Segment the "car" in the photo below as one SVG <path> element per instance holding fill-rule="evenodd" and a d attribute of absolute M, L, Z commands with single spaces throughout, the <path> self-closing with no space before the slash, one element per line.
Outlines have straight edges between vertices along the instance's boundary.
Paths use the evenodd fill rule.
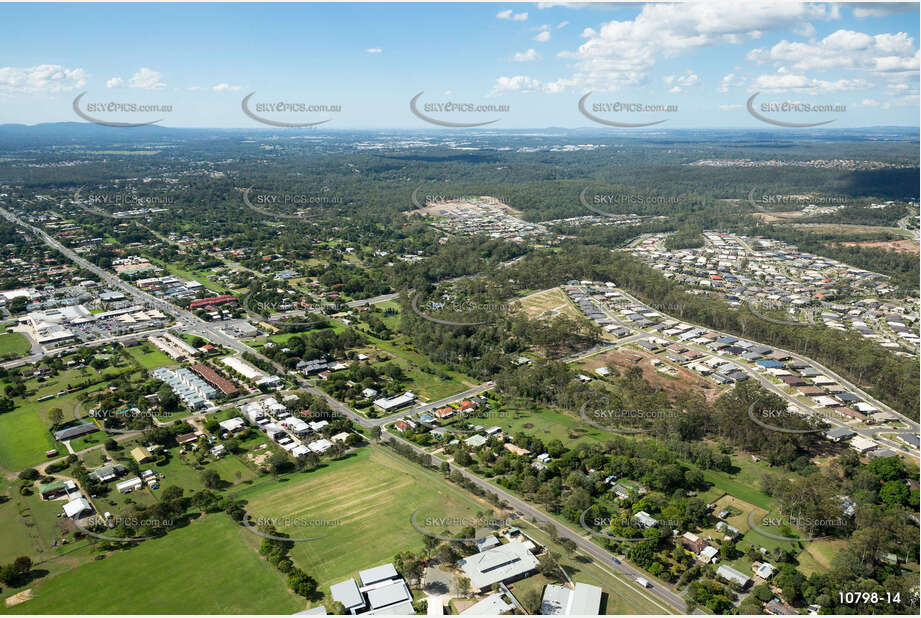
<path fill-rule="evenodd" d="M 611 559 L 614 564 L 621 564 L 618 558 L 612 556 Z"/>

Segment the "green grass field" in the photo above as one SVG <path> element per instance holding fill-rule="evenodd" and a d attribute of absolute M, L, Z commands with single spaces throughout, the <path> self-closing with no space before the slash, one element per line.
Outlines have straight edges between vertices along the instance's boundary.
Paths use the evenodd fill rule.
<path fill-rule="evenodd" d="M 258 557 L 256 538 L 223 514 L 213 514 L 169 533 L 166 537 L 145 542 L 128 550 L 116 552 L 103 560 L 89 562 L 74 570 L 40 582 L 32 589 L 35 599 L 1 611 L 18 614 L 74 612 L 104 614 L 216 614 L 291 614 L 304 608 L 307 602 L 288 591 L 283 575 Z"/>
<path fill-rule="evenodd" d="M 8 333 L 0 334 L 0 357 L 7 357 L 5 356 L 18 357 L 27 353 L 31 347 L 27 338 L 20 333 L 14 332 Z"/>
<path fill-rule="evenodd" d="M 164 353 L 145 342 L 139 345 L 127 349 L 128 354 L 134 359 L 141 368 L 147 370 L 165 366 L 174 365 L 177 363 Z"/>
<path fill-rule="evenodd" d="M 45 451 L 54 447 L 54 442 L 48 428 L 35 411 L 24 408 L 0 415 L 0 466 L 10 471 L 17 471 L 35 464 L 43 460 Z"/>
<path fill-rule="evenodd" d="M 295 563 L 316 578 L 322 590 L 364 569 L 388 562 L 400 551 L 420 551 L 423 547 L 423 535 L 411 527 L 410 518 L 414 511 L 420 510 L 417 521 L 424 523 L 425 517 L 460 517 L 475 518 L 478 512 L 491 510 L 459 488 L 411 463 L 400 459 L 379 447 L 373 446 L 359 451 L 351 457 L 330 463 L 327 467 L 309 473 L 294 475 L 282 484 L 263 485 L 239 492 L 239 497 L 248 500 L 247 510 L 255 517 L 340 521 L 339 525 L 321 528 L 301 525 L 282 530 L 294 537 L 322 536 L 322 540 L 296 542 L 290 554 Z"/>

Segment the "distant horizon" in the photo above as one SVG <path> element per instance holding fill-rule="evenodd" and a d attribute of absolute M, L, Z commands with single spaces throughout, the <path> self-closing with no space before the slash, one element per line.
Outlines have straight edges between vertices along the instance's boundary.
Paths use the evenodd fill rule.
<path fill-rule="evenodd" d="M 0 16 L 7 25 L 0 46 L 0 123 L 30 124 L 76 120 L 137 124 L 158 120 L 177 128 L 240 128 L 294 124 L 341 125 L 349 130 L 487 126 L 514 129 L 597 125 L 753 128 L 779 126 L 800 130 L 832 123 L 841 127 L 918 126 L 921 61 L 918 3 L 824 3 L 711 1 L 680 3 L 303 3 L 266 4 L 228 3 L 128 4 L 0 4 Z"/>

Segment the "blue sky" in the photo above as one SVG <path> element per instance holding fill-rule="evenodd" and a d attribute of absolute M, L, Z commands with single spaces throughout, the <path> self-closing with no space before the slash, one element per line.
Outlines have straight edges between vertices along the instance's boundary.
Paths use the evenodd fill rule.
<path fill-rule="evenodd" d="M 423 90 L 417 109 L 438 120 L 467 123 L 497 119 L 494 129 L 597 126 L 577 109 L 580 97 L 591 90 L 586 106 L 597 117 L 620 122 L 667 121 L 661 127 L 766 127 L 746 111 L 746 100 L 758 91 L 757 105 L 788 102 L 846 106 L 819 113 L 757 107 L 766 117 L 789 122 L 836 121 L 829 126 L 919 125 L 919 4 L 812 4 L 718 0 L 684 4 L 575 5 L 507 3 L 445 4 L 0 4 L 0 123 L 78 121 L 71 104 L 82 91 L 81 110 L 91 103 L 171 105 L 170 112 L 113 112 L 103 108 L 94 118 L 141 122 L 162 117 L 165 127 L 264 127 L 241 112 L 241 99 L 252 91 L 251 110 L 261 103 L 261 117 L 288 122 L 329 121 L 325 128 L 432 128 L 410 111 L 409 100 Z M 342 106 L 337 112 L 274 112 L 263 105 L 272 102 Z M 441 112 L 434 104 L 446 102 L 508 107 L 487 112 Z M 678 107 L 632 113 L 601 106 L 607 102 Z"/>

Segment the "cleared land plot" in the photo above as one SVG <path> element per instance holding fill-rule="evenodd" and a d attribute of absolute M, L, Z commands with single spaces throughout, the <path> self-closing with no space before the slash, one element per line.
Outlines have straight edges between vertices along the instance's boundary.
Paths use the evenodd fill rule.
<path fill-rule="evenodd" d="M 519 299 L 515 302 L 529 318 L 539 319 L 564 314 L 570 317 L 584 319 L 583 315 L 572 303 L 566 294 L 559 288 L 551 288 Z"/>
<path fill-rule="evenodd" d="M 874 241 L 852 242 L 842 242 L 833 244 L 844 246 L 856 246 L 870 248 L 876 248 L 903 253 L 908 253 L 919 254 L 921 251 L 921 244 L 915 241 L 907 240 L 887 241 Z"/>
<path fill-rule="evenodd" d="M 20 333 L 13 332 L 9 333 L 0 334 L 0 358 L 8 356 L 17 357 L 24 355 L 29 351 L 31 347 L 27 338 Z"/>
<path fill-rule="evenodd" d="M 323 536 L 321 540 L 297 542 L 289 554 L 296 564 L 318 580 L 321 590 L 328 590 L 329 585 L 355 575 L 357 571 L 391 561 L 396 553 L 403 551 L 417 552 L 423 548 L 423 535 L 412 527 L 410 519 L 414 511 L 420 510 L 417 521 L 423 522 L 426 517 L 458 517 L 475 518 L 477 513 L 492 510 L 462 490 L 409 462 L 403 462 L 380 447 L 372 446 L 318 470 L 293 476 L 281 485 L 263 486 L 239 492 L 239 497 L 248 500 L 247 509 L 253 517 L 276 518 L 289 521 L 339 521 L 339 525 L 318 526 L 303 524 L 280 529 L 294 537 Z"/>
<path fill-rule="evenodd" d="M 660 357 L 639 348 L 631 346 L 611 350 L 588 357 L 578 362 L 577 366 L 590 376 L 597 377 L 594 369 L 605 366 L 623 373 L 628 367 L 639 367 L 643 372 L 643 377 L 650 383 L 665 390 L 670 399 L 681 393 L 693 390 L 703 393 L 708 401 L 712 401 L 724 390 L 717 387 L 713 382 L 697 373 L 663 359 L 662 363 L 677 370 L 678 374 L 674 377 L 667 376 L 657 370 L 650 362 Z M 637 355 L 641 356 L 641 360 L 634 360 Z"/>
<path fill-rule="evenodd" d="M 147 541 L 131 549 L 113 553 L 104 560 L 88 562 L 75 570 L 41 582 L 32 588 L 35 599 L 6 610 L 14 614 L 55 613 L 68 610 L 99 614 L 217 614 L 291 614 L 302 609 L 307 603 L 287 590 L 284 576 L 259 557 L 256 550 L 259 544 L 246 537 L 251 535 L 224 514 L 211 514 L 183 528 L 172 531 L 164 538 Z"/>

